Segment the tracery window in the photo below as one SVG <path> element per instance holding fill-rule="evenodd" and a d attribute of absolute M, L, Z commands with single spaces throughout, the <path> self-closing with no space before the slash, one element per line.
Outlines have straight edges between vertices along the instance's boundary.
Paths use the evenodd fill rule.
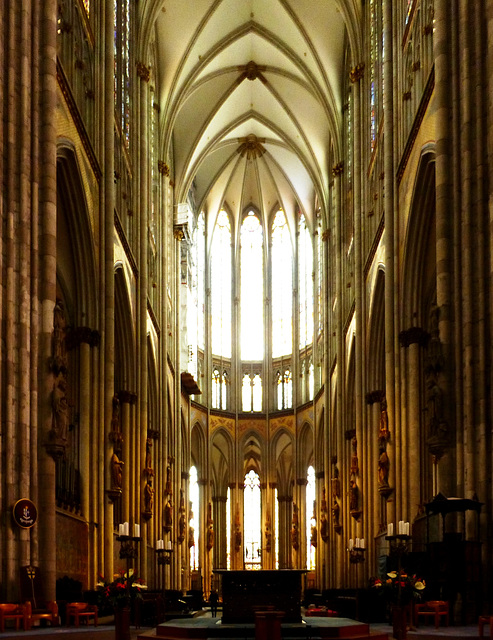
<path fill-rule="evenodd" d="M 272 226 L 272 251 L 271 255 L 272 289 L 271 297 L 272 301 L 272 354 L 274 358 L 292 353 L 292 300 L 293 296 L 292 287 L 292 248 L 289 230 L 284 212 L 280 210 L 276 213 Z"/>
<path fill-rule="evenodd" d="M 301 350 L 313 342 L 314 313 L 313 312 L 314 303 L 313 280 L 313 250 L 310 232 L 306 223 L 305 216 L 301 214 L 299 220 L 298 257 L 298 269 L 299 277 L 298 281 L 299 301 L 299 346 Z"/>
<path fill-rule="evenodd" d="M 114 81 L 115 100 L 116 110 L 119 115 L 119 125 L 125 146 L 128 148 L 130 143 L 130 114 L 131 76 L 130 72 L 131 66 L 130 52 L 131 32 L 131 5 L 130 0 L 115 0 L 114 7 L 115 14 L 114 45 L 115 70 Z"/>
<path fill-rule="evenodd" d="M 250 210 L 248 214 L 244 219 L 241 228 L 241 261 L 240 265 L 241 291 L 241 357 L 243 361 L 262 360 L 264 355 L 263 306 L 264 299 L 263 274 L 264 265 L 263 254 L 263 234 L 260 219 Z"/>
<path fill-rule="evenodd" d="M 191 466 L 189 474 L 189 499 L 190 503 L 189 522 L 189 538 L 188 542 L 190 550 L 190 569 L 195 570 L 199 568 L 199 549 L 200 527 L 200 513 L 198 476 L 196 466 Z"/>
<path fill-rule="evenodd" d="M 244 485 L 244 568 L 252 570 L 255 569 L 261 569 L 261 500 L 260 479 L 258 473 L 251 469 L 245 476 Z"/>
<path fill-rule="evenodd" d="M 214 368 L 212 376 L 212 408 L 225 410 L 227 407 L 227 395 L 228 375 L 226 371 L 220 372 L 219 368 Z"/>
<path fill-rule="evenodd" d="M 277 395 L 277 409 L 280 410 L 290 408 L 292 407 L 292 373 L 288 368 L 283 371 L 278 370 L 276 373 Z"/>
<path fill-rule="evenodd" d="M 253 411 L 258 412 L 262 411 L 262 379 L 260 373 L 252 373 L 254 374 L 244 373 L 242 380 L 242 411 L 247 412 Z"/>
<path fill-rule="evenodd" d="M 374 0 L 370 0 L 369 5 L 370 50 L 370 143 L 372 153 L 375 148 L 377 139 L 381 105 L 381 96 L 383 95 L 382 78 L 381 70 L 383 66 L 383 36 L 382 17 L 381 13 L 382 9 L 381 2 Z"/>
<path fill-rule="evenodd" d="M 307 471 L 306 500 L 306 529 L 307 551 L 307 570 L 314 570 L 316 566 L 316 538 L 314 539 L 316 532 L 315 505 L 316 493 L 315 468 L 310 465 Z M 315 545 L 311 544 L 315 541 Z"/>
<path fill-rule="evenodd" d="M 231 229 L 229 217 L 225 211 L 221 209 L 217 219 L 212 239 L 211 280 L 211 341 L 213 354 L 227 358 L 231 358 L 231 291 L 232 282 L 231 263 Z"/>

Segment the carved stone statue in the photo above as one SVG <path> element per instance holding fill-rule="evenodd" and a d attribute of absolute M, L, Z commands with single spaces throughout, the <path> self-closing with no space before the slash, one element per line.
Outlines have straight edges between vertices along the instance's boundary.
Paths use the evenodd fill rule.
<path fill-rule="evenodd" d="M 214 532 L 212 514 L 212 506 L 210 502 L 208 505 L 207 529 L 207 539 L 206 546 L 209 551 L 213 548 L 214 540 Z"/>
<path fill-rule="evenodd" d="M 113 453 L 111 460 L 111 462 L 112 490 L 121 490 L 122 486 L 122 482 L 123 468 L 124 462 L 119 459 L 116 453 Z"/>
<path fill-rule="evenodd" d="M 169 498 L 164 508 L 163 521 L 163 527 L 166 532 L 170 532 L 172 528 L 173 521 L 172 510 L 172 506 L 170 501 Z"/>
<path fill-rule="evenodd" d="M 69 407 L 66 392 L 66 381 L 65 376 L 61 371 L 58 375 L 55 381 L 52 393 L 52 408 L 53 412 L 52 431 L 55 440 L 61 442 L 66 442 L 69 422 Z"/>
<path fill-rule="evenodd" d="M 145 473 L 147 477 L 151 477 L 154 475 L 154 471 L 152 467 L 152 447 L 153 443 L 151 438 L 146 438 L 146 445 L 145 468 Z"/>
<path fill-rule="evenodd" d="M 56 373 L 66 370 L 67 366 L 66 351 L 66 327 L 65 312 L 63 302 L 59 299 L 57 299 L 54 309 L 53 329 L 52 340 L 52 353 L 53 357 L 52 362 L 52 370 Z"/>
<path fill-rule="evenodd" d="M 351 441 L 352 446 L 352 450 L 351 465 L 350 470 L 351 474 L 356 475 L 359 473 L 359 464 L 357 450 L 357 441 L 356 436 L 354 436 Z"/>
<path fill-rule="evenodd" d="M 389 474 L 390 462 L 387 454 L 385 450 L 382 450 L 379 457 L 378 466 L 378 482 L 379 488 L 388 488 L 389 486 L 388 480 Z"/>
<path fill-rule="evenodd" d="M 271 514 L 267 513 L 265 527 L 265 548 L 267 552 L 271 552 L 272 543 L 272 539 L 271 522 L 270 515 Z"/>
<path fill-rule="evenodd" d="M 379 440 L 384 442 L 388 441 L 390 436 L 388 416 L 387 407 L 387 403 L 385 398 L 383 398 L 380 404 L 381 412 L 380 418 L 379 435 Z"/>
<path fill-rule="evenodd" d="M 298 550 L 299 546 L 299 525 L 298 510 L 298 506 L 293 502 L 293 514 L 291 532 L 291 541 L 293 549 Z"/>
<path fill-rule="evenodd" d="M 144 513 L 149 516 L 152 516 L 153 510 L 154 490 L 152 486 L 152 481 L 150 478 L 146 483 L 144 490 L 144 501 L 145 509 Z"/>

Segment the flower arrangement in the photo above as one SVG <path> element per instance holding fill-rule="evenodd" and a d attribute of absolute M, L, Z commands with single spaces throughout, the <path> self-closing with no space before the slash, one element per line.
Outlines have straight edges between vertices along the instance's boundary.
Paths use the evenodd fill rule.
<path fill-rule="evenodd" d="M 405 605 L 416 599 L 420 599 L 422 591 L 426 588 L 424 580 L 419 578 L 415 575 L 409 575 L 404 571 L 401 570 L 400 572 L 394 571 L 388 573 L 386 579 L 374 578 L 372 588 L 378 589 L 382 595 L 389 603 L 394 604 Z"/>
<path fill-rule="evenodd" d="M 123 608 L 128 602 L 128 596 L 131 599 L 138 598 L 142 598 L 142 590 L 147 589 L 147 585 L 135 575 L 131 568 L 127 579 L 127 573 L 122 571 L 115 575 L 112 582 L 106 582 L 102 576 L 96 586 L 99 596 L 98 607 L 103 610 L 119 608 Z"/>

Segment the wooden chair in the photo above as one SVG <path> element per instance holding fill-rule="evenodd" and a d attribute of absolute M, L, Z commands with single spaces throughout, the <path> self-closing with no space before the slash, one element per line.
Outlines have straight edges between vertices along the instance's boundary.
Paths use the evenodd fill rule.
<path fill-rule="evenodd" d="M 29 622 L 25 605 L 12 603 L 2 603 L 0 606 L 0 632 L 5 632 L 5 620 L 14 620 L 16 630 L 19 630 L 21 620 L 25 631 L 29 628 Z"/>
<path fill-rule="evenodd" d="M 97 606 L 86 603 L 77 602 L 67 604 L 66 615 L 67 621 L 67 625 L 70 626 L 71 619 L 73 618 L 75 626 L 79 627 L 81 619 L 88 623 L 92 617 L 94 624 L 96 627 L 98 623 L 98 611 Z"/>
<path fill-rule="evenodd" d="M 415 623 L 417 628 L 418 626 L 420 616 L 426 618 L 433 617 L 434 619 L 435 628 L 438 628 L 440 624 L 440 618 L 444 616 L 446 626 L 449 626 L 449 603 L 446 601 L 429 601 L 415 605 Z"/>
<path fill-rule="evenodd" d="M 25 604 L 28 621 L 28 628 L 31 629 L 35 621 L 45 620 L 50 623 L 51 626 L 56 626 L 60 625 L 58 606 L 56 601 L 51 601 L 46 604 L 46 608 L 40 609 L 33 609 L 31 601 L 27 601 Z"/>
<path fill-rule="evenodd" d="M 484 630 L 484 626 L 488 624 L 489 624 L 490 628 L 490 639 L 493 640 L 493 616 L 489 615 L 481 615 L 480 617 L 479 615 L 478 625 L 479 629 L 478 630 L 478 634 L 481 639 L 483 636 Z"/>

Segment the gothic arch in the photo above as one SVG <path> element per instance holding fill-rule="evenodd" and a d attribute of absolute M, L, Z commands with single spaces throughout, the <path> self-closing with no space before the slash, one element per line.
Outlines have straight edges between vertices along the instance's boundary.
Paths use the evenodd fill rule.
<path fill-rule="evenodd" d="M 293 476 L 293 436 L 285 429 L 280 429 L 276 434 L 272 442 L 272 452 L 275 459 L 276 481 L 279 496 L 286 496 L 292 494 Z"/>
<path fill-rule="evenodd" d="M 229 483 L 232 481 L 232 467 L 234 459 L 234 444 L 230 434 L 226 429 L 220 428 L 214 432 L 211 441 L 211 465 L 213 489 L 212 491 L 214 496 L 221 496 L 226 497 Z"/>
<path fill-rule="evenodd" d="M 369 355 L 368 386 L 369 391 L 380 389 L 385 391 L 385 275 L 383 269 L 379 269 L 376 278 L 374 293 L 370 312 L 367 351 Z"/>
<path fill-rule="evenodd" d="M 67 141 L 62 141 L 57 150 L 57 285 L 61 289 L 68 314 L 74 326 L 88 326 L 92 329 L 98 328 L 98 301 L 96 295 L 97 289 L 94 285 L 97 281 L 95 250 L 91 226 L 82 179 L 75 151 L 72 145 Z"/>
<path fill-rule="evenodd" d="M 195 466 L 197 470 L 199 480 L 207 478 L 207 454 L 206 439 L 203 427 L 199 422 L 196 422 L 191 429 L 190 444 L 191 464 Z"/>
<path fill-rule="evenodd" d="M 135 342 L 134 329 L 132 319 L 130 296 L 122 267 L 118 266 L 115 272 L 115 390 L 118 391 L 122 390 L 133 391 L 137 388 L 135 376 L 136 367 L 135 358 Z"/>

